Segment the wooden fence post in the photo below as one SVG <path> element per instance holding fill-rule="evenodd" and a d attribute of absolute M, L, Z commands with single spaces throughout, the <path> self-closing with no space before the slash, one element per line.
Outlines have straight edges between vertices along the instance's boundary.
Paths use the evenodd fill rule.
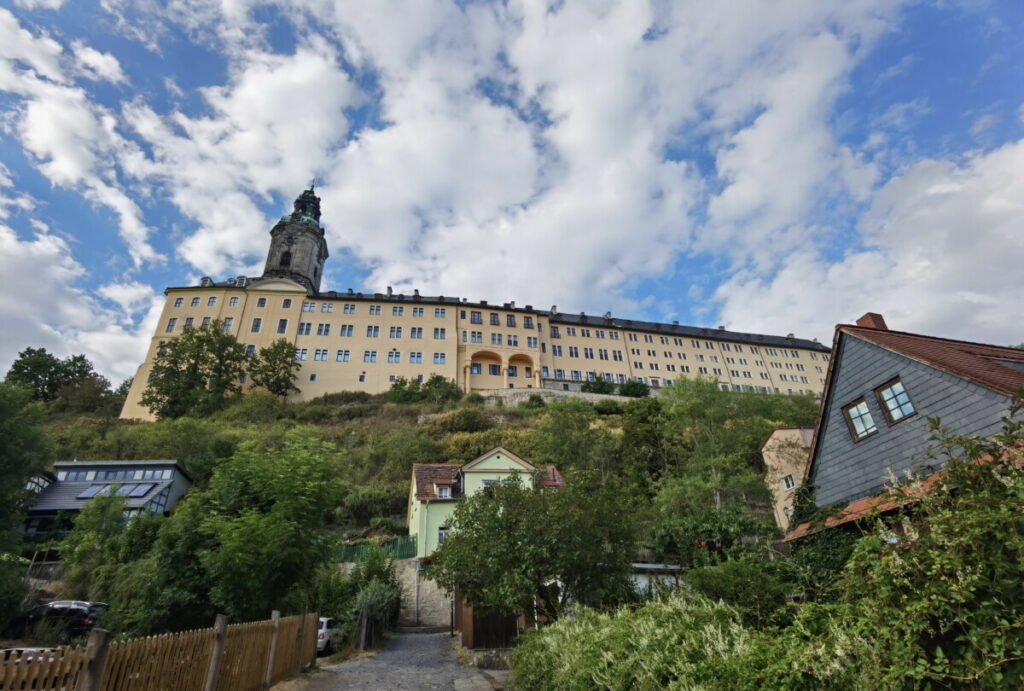
<path fill-rule="evenodd" d="M 263 687 L 264 691 L 269 691 L 273 682 L 273 678 L 280 625 L 280 611 L 274 610 L 272 613 L 272 633 L 268 660 L 264 685 Z"/>
<path fill-rule="evenodd" d="M 312 652 L 313 652 L 312 658 L 310 661 L 310 666 L 314 669 L 318 668 L 317 648 L 317 644 L 314 643 Z M 316 623 L 317 637 L 319 634 L 319 627 L 320 613 L 318 609 L 314 614 L 314 620 Z M 325 635 L 330 635 L 326 628 L 326 622 L 325 624 Z"/>
<path fill-rule="evenodd" d="M 99 691 L 103 673 L 109 649 L 111 633 L 106 630 L 95 628 L 90 633 L 87 644 L 85 663 L 81 680 L 77 688 L 81 691 Z"/>
<path fill-rule="evenodd" d="M 306 632 L 306 623 L 309 613 L 304 611 L 302 617 L 298 635 L 299 639 L 296 675 L 301 674 L 303 668 L 304 654 L 304 648 Z"/>
<path fill-rule="evenodd" d="M 214 647 L 212 653 L 207 673 L 205 687 L 205 691 L 215 691 L 217 683 L 222 655 L 223 651 L 227 625 L 227 616 L 222 614 L 217 614 L 214 627 L 215 631 Z"/>

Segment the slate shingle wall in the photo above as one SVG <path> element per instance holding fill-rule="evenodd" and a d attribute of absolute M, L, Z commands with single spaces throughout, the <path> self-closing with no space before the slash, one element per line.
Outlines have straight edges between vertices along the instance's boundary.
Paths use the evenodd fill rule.
<path fill-rule="evenodd" d="M 931 442 L 927 417 L 940 417 L 942 424 L 958 434 L 989 436 L 1002 430 L 1000 419 L 1009 411 L 1008 397 L 932 367 L 846 334 L 837 354 L 830 405 L 818 443 L 817 457 L 811 481 L 816 487 L 816 501 L 819 506 L 851 501 L 876 494 L 883 489 L 892 474 L 902 479 L 907 471 L 926 463 L 939 463 L 940 459 L 928 460 L 923 455 Z M 917 412 L 915 416 L 889 426 L 873 392 L 875 388 L 897 376 L 901 378 Z M 865 398 L 878 430 L 875 434 L 858 442 L 853 442 L 842 412 L 842 407 L 861 396 Z"/>

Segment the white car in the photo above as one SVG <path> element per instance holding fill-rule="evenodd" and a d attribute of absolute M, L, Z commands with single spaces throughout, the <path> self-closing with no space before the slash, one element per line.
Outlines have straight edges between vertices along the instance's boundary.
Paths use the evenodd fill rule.
<path fill-rule="evenodd" d="M 332 638 L 336 633 L 336 624 L 334 619 L 322 617 L 318 621 L 317 653 L 322 654 L 329 655 L 334 649 Z"/>

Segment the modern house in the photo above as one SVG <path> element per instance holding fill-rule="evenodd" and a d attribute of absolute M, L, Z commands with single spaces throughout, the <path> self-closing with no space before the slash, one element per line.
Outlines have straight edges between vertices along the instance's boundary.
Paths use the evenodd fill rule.
<path fill-rule="evenodd" d="M 497 447 L 464 464 L 417 464 L 413 466 L 407 516 L 410 536 L 417 537 L 417 557 L 421 559 L 428 556 L 443 543 L 449 531 L 448 521 L 460 499 L 483 490 L 490 485 L 517 475 L 523 476 L 524 480 L 537 483 L 537 486 L 556 488 L 563 484 L 562 476 L 554 466 L 536 466 L 501 447 Z"/>
<path fill-rule="evenodd" d="M 64 532 L 70 529 L 73 518 L 93 497 L 114 492 L 125 498 L 126 511 L 166 514 L 185 494 L 192 485 L 192 479 L 184 468 L 175 460 L 110 460 L 106 461 L 58 461 L 54 463 L 54 473 L 47 478 L 48 484 L 38 483 L 39 491 L 26 519 L 25 532 L 29 537 Z"/>
<path fill-rule="evenodd" d="M 882 315 L 867 313 L 853 325 L 836 326 L 832 359 L 804 480 L 814 486 L 814 498 L 819 507 L 857 503 L 880 494 L 886 486 L 912 476 L 929 476 L 943 467 L 943 458 L 928 458 L 927 451 L 932 444 L 928 418 L 936 418 L 954 434 L 988 437 L 1002 431 L 1002 418 L 1008 414 L 1013 396 L 1024 387 L 1024 350 L 888 330 Z M 786 537 L 788 541 L 807 533 L 807 526 L 799 526 Z"/>
<path fill-rule="evenodd" d="M 773 496 L 773 514 L 778 527 L 784 531 L 788 529 L 792 514 L 795 492 L 802 484 L 809 460 L 809 455 L 814 428 L 804 427 L 781 426 L 775 428 L 762 444 L 760 449 L 766 468 L 765 481 Z"/>

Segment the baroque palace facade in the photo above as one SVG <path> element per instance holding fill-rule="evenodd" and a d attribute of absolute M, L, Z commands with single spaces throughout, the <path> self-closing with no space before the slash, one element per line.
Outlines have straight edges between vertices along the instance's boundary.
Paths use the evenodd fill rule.
<path fill-rule="evenodd" d="M 138 369 L 121 417 L 148 419 L 153 415 L 139 403 L 159 345 L 190 327 L 200 328 L 219 320 L 252 354 L 282 337 L 295 345 L 302 365 L 296 384 L 301 390 L 292 399 L 306 400 L 337 391 L 356 390 L 374 393 L 386 391 L 398 377 L 424 380 L 435 374 L 454 380 L 465 392 L 506 388 L 553 388 L 577 391 L 586 380 L 600 378 L 617 383 L 639 379 L 658 389 L 680 378 L 713 378 L 723 389 L 764 393 L 821 394 L 830 350 L 819 342 L 787 336 L 772 336 L 617 318 L 610 315 L 567 314 L 509 303 L 470 302 L 465 298 L 396 293 L 320 292 L 319 287 L 328 253 L 320 218 L 319 199 L 310 188 L 296 199 L 293 212 L 280 220 L 271 231 L 271 245 L 261 278 L 239 276 L 219 283 L 204 277 L 198 286 L 167 288 L 167 300 L 144 362 Z"/>

